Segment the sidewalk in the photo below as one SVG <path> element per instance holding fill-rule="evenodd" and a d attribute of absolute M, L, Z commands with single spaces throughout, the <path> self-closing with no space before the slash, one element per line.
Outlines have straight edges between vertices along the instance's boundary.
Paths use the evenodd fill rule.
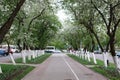
<path fill-rule="evenodd" d="M 23 80 L 108 80 L 108 79 L 101 75 L 91 70 L 75 61 L 70 58 L 64 54 L 54 54 L 44 62 L 43 63 L 36 66 L 37 67 L 22 79 Z"/>

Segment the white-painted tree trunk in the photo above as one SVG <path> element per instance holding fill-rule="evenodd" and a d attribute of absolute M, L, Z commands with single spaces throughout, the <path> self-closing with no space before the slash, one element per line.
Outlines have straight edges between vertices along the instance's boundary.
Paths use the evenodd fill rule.
<path fill-rule="evenodd" d="M 78 52 L 77 51 L 73 52 L 77 55 L 75 56 L 78 56 Z"/>
<path fill-rule="evenodd" d="M 113 56 L 113 59 L 116 66 L 117 70 L 119 73 L 120 75 L 120 61 L 118 60 L 118 56 Z"/>
<path fill-rule="evenodd" d="M 97 64 L 96 58 L 94 53 L 92 51 L 92 53 L 94 64 Z"/>
<path fill-rule="evenodd" d="M 41 50 L 38 51 L 38 52 L 39 57 L 40 56 L 42 55 Z"/>
<path fill-rule="evenodd" d="M 84 59 L 87 60 L 87 53 L 84 54 Z"/>
<path fill-rule="evenodd" d="M 82 51 L 81 56 L 82 59 L 84 59 L 84 51 Z"/>
<path fill-rule="evenodd" d="M 72 51 L 70 49 L 70 54 L 72 54 Z"/>
<path fill-rule="evenodd" d="M 36 50 L 36 54 L 38 58 L 39 57 L 38 50 Z"/>
<path fill-rule="evenodd" d="M 80 51 L 78 51 L 78 55 L 80 58 Z"/>
<path fill-rule="evenodd" d="M 0 74 L 3 73 L 2 70 L 1 65 L 0 68 Z"/>
<path fill-rule="evenodd" d="M 25 53 L 26 55 L 26 50 L 23 50 L 22 53 L 22 62 L 25 63 L 26 63 L 26 57 Z"/>
<path fill-rule="evenodd" d="M 84 59 L 84 53 L 80 54 L 82 55 L 82 59 Z"/>
<path fill-rule="evenodd" d="M 36 52 L 36 50 L 34 50 L 35 59 L 37 57 Z"/>
<path fill-rule="evenodd" d="M 80 54 L 80 58 L 82 58 L 82 51 L 80 51 L 79 56 Z"/>
<path fill-rule="evenodd" d="M 77 52 L 75 51 L 74 52 L 74 53 L 77 57 Z"/>
<path fill-rule="evenodd" d="M 28 60 L 31 60 L 31 54 L 28 54 Z"/>
<path fill-rule="evenodd" d="M 41 50 L 40 54 L 43 55 L 45 54 L 44 50 Z"/>
<path fill-rule="evenodd" d="M 16 65 L 16 63 L 14 59 L 12 54 L 10 52 L 9 54 L 12 61 L 13 65 Z"/>
<path fill-rule="evenodd" d="M 103 52 L 103 56 L 104 66 L 107 67 L 108 67 L 107 62 L 107 53 L 105 52 Z"/>
<path fill-rule="evenodd" d="M 28 59 L 29 60 L 31 60 L 31 50 L 29 50 Z"/>
<path fill-rule="evenodd" d="M 78 52 L 77 51 L 73 52 L 77 55 L 75 56 L 78 56 Z"/>
<path fill-rule="evenodd" d="M 91 61 L 90 58 L 90 52 L 87 52 L 87 56 L 89 63 Z"/>
<path fill-rule="evenodd" d="M 35 59 L 35 54 L 33 50 L 32 53 L 32 58 Z"/>

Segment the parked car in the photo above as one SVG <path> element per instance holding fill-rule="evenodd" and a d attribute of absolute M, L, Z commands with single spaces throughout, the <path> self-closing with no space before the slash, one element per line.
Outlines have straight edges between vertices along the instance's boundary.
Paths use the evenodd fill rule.
<path fill-rule="evenodd" d="M 103 53 L 99 50 L 95 50 L 94 53 L 96 54 L 100 54 Z"/>
<path fill-rule="evenodd" d="M 120 53 L 115 54 L 120 58 Z"/>
<path fill-rule="evenodd" d="M 18 48 L 16 46 L 12 45 L 11 44 L 10 48 L 13 53 L 16 53 L 20 52 Z"/>
<path fill-rule="evenodd" d="M 116 51 L 116 55 L 120 58 L 120 51 Z"/>
<path fill-rule="evenodd" d="M 59 49 L 55 49 L 54 53 L 62 53 Z"/>
<path fill-rule="evenodd" d="M 19 52 L 18 48 L 14 45 L 9 45 L 10 47 L 9 53 L 12 53 Z M 2 49 L 3 48 L 8 50 L 8 45 L 2 45 Z"/>
<path fill-rule="evenodd" d="M 8 54 L 8 52 L 4 49 L 1 48 L 0 51 L 0 55 L 5 56 L 9 55 Z"/>

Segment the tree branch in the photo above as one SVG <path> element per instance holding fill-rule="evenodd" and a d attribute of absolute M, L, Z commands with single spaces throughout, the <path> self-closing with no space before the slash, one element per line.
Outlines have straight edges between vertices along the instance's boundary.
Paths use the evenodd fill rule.
<path fill-rule="evenodd" d="M 28 32 L 30 30 L 30 26 L 34 20 L 42 15 L 45 10 L 45 7 L 40 13 L 40 14 L 31 19 L 31 20 L 28 26 Z"/>
<path fill-rule="evenodd" d="M 93 2 L 92 0 L 91 0 L 91 4 L 92 3 L 94 7 L 98 12 L 101 16 L 106 26 L 107 28 L 108 26 L 107 22 L 103 14 L 97 7 Z"/>
<path fill-rule="evenodd" d="M 109 15 L 109 22 L 107 30 L 108 29 L 109 30 L 111 25 L 112 19 L 112 17 L 113 13 L 112 15 L 113 11 L 112 4 L 110 4 L 110 9 L 109 13 L 110 17 Z"/>
<path fill-rule="evenodd" d="M 109 4 L 107 1 L 103 0 L 102 0 L 104 3 Z"/>
<path fill-rule="evenodd" d="M 115 5 L 112 7 L 114 8 L 120 5 L 120 1 Z"/>
<path fill-rule="evenodd" d="M 114 37 L 115 35 L 115 33 L 120 22 L 120 20 L 119 18 L 117 22 L 114 26 L 113 32 L 112 30 Z"/>
<path fill-rule="evenodd" d="M 71 5 L 70 8 L 73 12 L 75 16 L 75 19 L 78 20 L 78 18 L 76 12 Z"/>

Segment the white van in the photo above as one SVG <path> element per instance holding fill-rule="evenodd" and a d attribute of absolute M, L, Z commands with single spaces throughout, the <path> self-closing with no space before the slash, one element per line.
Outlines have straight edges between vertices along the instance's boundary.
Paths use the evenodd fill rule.
<path fill-rule="evenodd" d="M 46 46 L 45 51 L 45 53 L 54 53 L 55 51 L 55 46 Z"/>

